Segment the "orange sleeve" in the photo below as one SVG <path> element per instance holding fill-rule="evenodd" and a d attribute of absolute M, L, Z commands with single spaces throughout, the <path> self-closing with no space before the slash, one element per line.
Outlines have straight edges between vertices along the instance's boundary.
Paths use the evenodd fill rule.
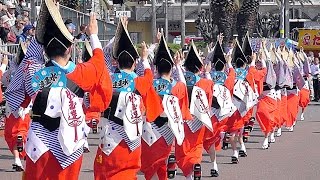
<path fill-rule="evenodd" d="M 228 90 L 229 88 L 229 90 L 232 94 L 234 86 L 235 82 L 235 76 L 236 78 L 235 70 L 233 68 L 229 68 L 229 73 L 227 78 L 225 82 L 225 85 Z"/>
<path fill-rule="evenodd" d="M 264 68 L 260 70 L 256 70 L 254 73 L 254 77 L 255 81 L 263 81 L 267 73 L 267 68 Z"/>
<path fill-rule="evenodd" d="M 213 92 L 213 81 L 205 79 L 201 79 L 197 84 L 197 86 L 198 86 L 204 90 L 206 94 L 208 100 L 209 106 L 210 107 L 212 106 Z"/>
<path fill-rule="evenodd" d="M 112 82 L 108 71 L 105 65 L 104 58 L 102 50 L 97 48 L 98 49 L 93 50 L 93 55 L 88 62 L 78 64 L 73 72 L 68 74 L 67 77 L 75 83 L 86 92 L 89 92 L 90 105 L 87 111 L 90 112 L 101 112 L 105 110 L 109 105 L 111 101 L 112 97 Z"/>
<path fill-rule="evenodd" d="M 179 99 L 179 103 L 180 107 L 183 117 L 184 120 L 191 120 L 192 118 L 192 117 L 189 110 L 189 102 L 187 90 L 186 85 L 181 82 L 177 82 L 177 83 L 173 88 L 171 93 Z"/>
<path fill-rule="evenodd" d="M 248 70 L 248 75 L 247 73 L 246 79 L 253 90 L 255 88 L 254 85 L 255 84 L 254 81 L 254 77 L 256 73 L 257 70 L 256 69 L 254 66 L 250 66 Z"/>
<path fill-rule="evenodd" d="M 144 72 L 144 76 L 142 76 L 135 78 L 135 88 L 139 91 L 140 95 L 145 95 L 150 88 L 151 86 L 152 88 L 153 80 L 153 75 L 151 70 L 150 69 L 146 69 Z"/>
<path fill-rule="evenodd" d="M 151 70 L 147 68 L 144 72 L 144 76 L 135 78 L 135 87 L 141 95 L 146 112 L 146 118 L 147 122 L 151 122 L 155 120 L 163 111 L 162 103 L 161 99 L 156 92 L 152 85 L 153 83 L 153 75 Z"/>

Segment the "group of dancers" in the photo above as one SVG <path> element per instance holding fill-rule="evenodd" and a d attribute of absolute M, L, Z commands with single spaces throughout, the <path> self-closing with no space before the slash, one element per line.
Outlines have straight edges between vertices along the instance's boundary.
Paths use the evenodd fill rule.
<path fill-rule="evenodd" d="M 282 126 L 292 132 L 296 121 L 299 107 L 303 108 L 300 120 L 304 120 L 304 111 L 309 102 L 309 87 L 307 79 L 311 73 L 308 58 L 302 49 L 294 53 L 292 49 L 288 50 L 285 46 L 268 48 L 264 40 L 259 52 L 253 52 L 247 35 L 241 47 L 237 40 L 231 42 L 227 52 L 221 44 L 223 38 L 220 34 L 214 47 L 206 49 L 207 52 L 199 53 L 192 41 L 185 57 L 182 51 L 172 52 L 168 47 L 164 36 L 159 31 L 156 38 L 158 42 L 148 46 L 143 41 L 140 55 L 134 46 L 127 31 L 127 20 L 121 18 L 114 38 L 103 49 L 97 35 L 98 31 L 96 17 L 92 13 L 87 32 L 90 38 L 85 44 L 81 62 L 75 63 L 70 60 L 74 39 L 65 26 L 58 9 L 58 4 L 51 0 L 45 0 L 41 6 L 35 38 L 28 45 L 20 44 L 19 52 L 9 63 L 9 67 L 6 72 L 6 61 L 2 62 L 1 71 L 7 89 L 5 93 L 6 101 L 6 114 L 5 139 L 15 158 L 13 166 L 15 170 L 24 172 L 24 179 L 30 180 L 41 179 L 78 179 L 82 162 L 83 152 L 89 152 L 87 140 L 90 129 L 97 133 L 97 127 L 101 127 L 99 145 L 94 162 L 94 176 L 95 180 L 116 179 L 137 179 L 137 174 L 140 170 L 146 179 L 171 179 L 175 177 L 177 168 L 181 169 L 187 180 L 200 179 L 202 174 L 209 174 L 213 177 L 219 177 L 216 155 L 226 143 L 230 143 L 232 151 L 231 163 L 239 163 L 239 158 L 248 156 L 245 144 L 246 139 L 253 126 L 253 118 L 258 122 L 265 137 L 262 143 L 262 149 L 268 149 L 271 143 L 275 142 L 275 136 L 281 136 Z M 201 167 L 203 149 L 209 154 L 211 161 L 211 172 L 202 172 Z M 25 169 L 19 159 L 25 159 Z M 116 62 L 117 68 L 112 67 Z M 236 143 L 240 144 L 239 151 Z"/>

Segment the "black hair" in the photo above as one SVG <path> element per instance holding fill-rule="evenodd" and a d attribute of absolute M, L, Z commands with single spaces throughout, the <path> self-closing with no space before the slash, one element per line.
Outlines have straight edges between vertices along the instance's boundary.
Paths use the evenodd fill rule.
<path fill-rule="evenodd" d="M 82 57 L 82 61 L 85 62 L 90 61 L 88 60 L 92 57 L 91 56 L 87 50 L 86 47 L 83 51 Z"/>
<path fill-rule="evenodd" d="M 64 23 L 66 25 L 72 23 L 72 20 L 71 19 L 67 19 Z"/>
<path fill-rule="evenodd" d="M 217 71 L 222 71 L 225 66 L 225 64 L 223 62 L 219 61 L 215 64 L 214 69 Z"/>
<path fill-rule="evenodd" d="M 247 62 L 247 64 L 251 64 L 252 60 L 251 56 L 249 55 L 246 56 Z"/>
<path fill-rule="evenodd" d="M 241 61 L 239 57 L 239 61 L 237 58 L 235 65 L 236 65 L 236 68 L 240 68 L 244 66 L 245 65 L 244 61 Z"/>
<path fill-rule="evenodd" d="M 171 71 L 172 67 L 171 63 L 170 63 L 166 60 L 163 59 L 159 61 L 156 66 L 158 74 L 161 75 L 169 73 Z"/>
<path fill-rule="evenodd" d="M 20 64 L 24 58 L 25 56 L 25 55 L 22 50 L 23 49 L 18 50 L 22 52 L 19 52 L 17 58 L 16 56 L 17 60 L 17 64 L 20 65 Z"/>
<path fill-rule="evenodd" d="M 192 73 L 196 73 L 200 72 L 200 70 L 202 67 L 203 66 L 199 67 L 195 66 L 197 65 L 191 64 L 185 64 L 185 66 L 186 70 L 192 72 Z"/>
<path fill-rule="evenodd" d="M 132 56 L 126 52 L 122 53 L 118 58 L 118 64 L 120 69 L 131 69 L 134 63 L 134 59 L 132 59 Z"/>
<path fill-rule="evenodd" d="M 46 53 L 49 58 L 54 58 L 58 56 L 64 56 L 67 49 L 66 50 L 66 46 L 67 48 L 71 47 L 72 43 L 62 34 L 60 30 L 56 25 L 51 16 L 50 16 L 47 21 L 46 26 L 46 30 L 44 34 L 44 48 Z M 52 39 L 55 38 L 57 39 Z"/>

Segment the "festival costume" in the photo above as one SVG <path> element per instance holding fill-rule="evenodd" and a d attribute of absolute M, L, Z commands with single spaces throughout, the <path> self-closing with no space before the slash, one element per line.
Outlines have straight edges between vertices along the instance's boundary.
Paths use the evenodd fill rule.
<path fill-rule="evenodd" d="M 156 175 L 159 180 L 167 179 L 168 176 L 167 171 L 167 160 L 171 151 L 175 137 L 177 141 L 177 145 L 181 145 L 184 139 L 184 134 L 183 119 L 190 119 L 191 117 L 188 107 L 189 105 L 187 89 L 184 83 L 173 80 L 170 82 L 162 78 L 153 79 L 153 86 L 161 99 L 162 99 L 161 105 L 165 111 L 153 122 L 146 122 L 143 126 L 141 164 L 141 170 L 144 174 L 146 179 L 149 180 Z M 155 65 L 161 62 L 170 64 L 171 68 L 174 64 L 171 55 L 167 47 L 164 37 L 162 35 L 155 58 Z M 171 179 L 175 174 L 171 174 Z"/>
<path fill-rule="evenodd" d="M 286 127 L 291 129 L 289 130 L 292 131 L 297 117 L 299 107 L 299 103 L 300 97 L 299 98 L 300 90 L 301 89 L 305 89 L 307 86 L 306 82 L 304 78 L 298 63 L 295 60 L 295 65 L 296 66 L 292 67 L 292 73 L 293 87 L 287 89 L 288 93 L 288 104 L 291 104 L 289 105 L 288 106 L 288 119 L 286 122 Z"/>
<path fill-rule="evenodd" d="M 160 104 L 160 99 L 152 86 L 153 75 L 150 69 L 150 66 L 147 61 L 143 61 L 144 67 L 144 76 L 139 77 L 133 72 L 129 73 L 120 69 L 120 73 L 115 73 L 112 75 L 113 87 L 114 93 L 109 108 L 104 112 L 100 122 L 102 129 L 100 133 L 101 137 L 101 143 L 98 149 L 94 162 L 94 177 L 96 180 L 109 179 L 137 179 L 136 176 L 141 167 L 141 139 L 144 111 L 146 114 L 146 122 L 152 122 L 160 115 L 163 110 Z M 122 54 L 125 54 L 131 57 L 133 62 L 139 56 L 132 43 L 129 35 L 121 20 L 117 29 L 117 32 L 113 47 L 113 55 L 115 59 L 120 59 Z M 124 43 L 128 46 L 123 46 Z"/>
<path fill-rule="evenodd" d="M 257 107 L 256 118 L 260 126 L 261 130 L 264 134 L 268 134 L 269 133 L 273 130 L 274 124 L 274 117 L 277 105 L 277 100 L 275 88 L 276 84 L 276 73 L 274 72 L 273 65 L 269 57 L 267 57 L 268 61 L 266 62 L 267 66 L 267 73 L 263 86 L 263 91 L 259 98 L 259 103 L 258 101 Z"/>
<path fill-rule="evenodd" d="M 26 151 L 27 155 L 26 164 L 25 179 L 78 179 L 79 172 L 81 165 L 83 148 L 85 133 L 85 118 L 80 100 L 79 95 L 83 94 L 81 89 L 90 92 L 90 98 L 96 101 L 90 104 L 89 111 L 103 111 L 110 102 L 111 88 L 111 81 L 109 76 L 103 76 L 108 74 L 103 61 L 103 52 L 99 41 L 97 35 L 91 35 L 91 41 L 93 48 L 93 56 L 88 62 L 80 64 L 76 66 L 70 61 L 64 68 L 52 60 L 47 63 L 45 68 L 40 69 L 33 66 L 24 67 L 27 69 L 34 68 L 34 75 L 30 74 L 31 78 L 31 82 L 27 78 L 25 83 L 31 87 L 35 95 L 32 110 L 32 121 L 28 134 L 28 139 L 26 145 Z M 51 0 L 46 0 L 41 7 L 40 14 L 42 25 L 38 25 L 36 37 L 39 43 L 44 43 L 45 47 L 50 47 L 50 43 L 56 42 L 63 46 L 69 45 L 73 42 L 73 38 L 64 25 L 61 17 L 57 8 Z M 35 51 L 34 54 L 42 54 L 42 48 L 36 49 L 31 48 L 30 51 Z M 51 40 L 46 44 L 44 40 L 44 34 Z M 49 24 L 50 26 L 50 32 L 46 31 Z M 90 72 L 91 76 L 87 76 Z"/>
<path fill-rule="evenodd" d="M 301 118 L 301 120 L 304 120 L 304 110 L 308 105 L 310 102 L 310 91 L 308 78 L 310 77 L 311 71 L 309 61 L 304 52 L 302 52 L 303 56 L 302 59 L 304 59 L 303 63 L 300 63 L 300 69 L 303 75 L 304 81 L 305 79 L 305 84 L 303 88 L 301 89 L 300 90 L 299 95 L 300 99 L 299 100 L 299 105 L 302 109 Z"/>
<path fill-rule="evenodd" d="M 191 177 L 193 172 L 194 177 L 201 177 L 201 168 L 200 164 L 202 159 L 203 139 L 204 137 L 205 129 L 208 128 L 212 131 L 212 125 L 210 120 L 209 107 L 211 107 L 213 88 L 213 84 L 211 80 L 203 79 L 191 72 L 185 71 L 185 76 L 190 104 L 189 107 L 192 117 L 186 117 L 184 125 L 185 138 L 182 145 L 175 145 L 175 153 L 177 161 L 178 167 L 182 170 L 184 177 Z M 198 53 L 194 44 L 192 43 L 189 52 L 185 61 L 185 66 L 190 68 L 201 69 L 203 65 L 199 57 Z"/>
<path fill-rule="evenodd" d="M 233 114 L 236 109 L 232 102 L 231 93 L 229 93 L 233 90 L 235 78 L 235 72 L 233 68 L 229 65 L 228 73 L 227 76 L 225 72 L 215 71 L 211 74 L 207 74 L 207 78 L 212 80 L 214 84 L 213 89 L 214 93 L 213 94 L 213 100 L 211 108 L 213 116 L 211 118 L 213 129 L 213 133 L 207 129 L 205 133 L 204 148 L 208 153 L 210 148 L 214 144 L 216 150 L 221 150 L 221 133 L 226 131 L 229 127 L 228 122 L 228 118 Z M 227 63 L 226 62 L 220 43 L 217 43 L 213 52 L 212 58 L 209 60 L 215 65 L 222 62 L 223 66 Z"/>
<path fill-rule="evenodd" d="M 30 98 L 27 96 L 18 111 L 11 111 L 7 102 L 6 105 L 6 114 L 4 136 L 9 148 L 12 153 L 16 149 L 19 153 L 20 158 L 24 158 L 26 154 L 24 150 L 24 145 L 26 142 L 28 131 L 30 124 L 30 118 L 29 114 L 30 108 Z M 21 43 L 16 57 L 10 64 L 10 69 L 4 74 L 3 83 L 7 88 L 18 66 L 21 62 L 26 52 L 26 48 L 24 44 Z M 24 169 L 20 165 L 21 163 L 14 161 L 13 168 L 17 171 Z"/>
<path fill-rule="evenodd" d="M 253 64 L 247 69 L 242 68 L 238 67 L 236 70 L 236 79 L 235 84 L 233 90 L 233 105 L 234 103 L 237 109 L 233 115 L 229 118 L 229 129 L 228 131 L 232 133 L 237 132 L 244 127 L 246 121 L 245 117 L 250 109 L 257 103 L 257 96 L 254 92 L 254 80 L 252 76 L 251 76 L 254 71 L 254 68 L 255 64 Z M 236 46 L 233 53 L 233 61 L 236 63 L 244 64 L 244 65 L 248 63 L 248 61 L 245 56 L 237 42 L 236 41 Z"/>

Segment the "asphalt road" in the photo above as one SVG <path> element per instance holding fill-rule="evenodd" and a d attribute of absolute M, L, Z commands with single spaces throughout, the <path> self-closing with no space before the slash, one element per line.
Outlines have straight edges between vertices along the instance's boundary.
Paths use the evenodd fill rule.
<path fill-rule="evenodd" d="M 231 164 L 232 149 L 224 150 L 218 153 L 218 163 L 220 174 L 220 178 L 213 178 L 209 177 L 211 166 L 208 155 L 204 153 L 202 165 L 203 173 L 203 179 L 245 180 L 320 180 L 320 105 L 310 105 L 305 114 L 305 121 L 299 121 L 295 127 L 294 132 L 283 132 L 283 135 L 267 150 L 262 150 L 261 145 L 264 137 L 256 125 L 247 145 L 248 157 L 240 159 L 240 164 Z M 10 153 L 7 147 L 3 137 L 0 137 L 0 179 L 5 180 L 14 180 L 21 179 L 21 173 L 12 172 L 11 167 L 13 157 Z M 91 153 L 84 155 L 84 159 L 81 171 L 80 180 L 89 180 L 93 179 L 93 161 L 98 143 L 97 135 L 91 135 L 89 138 Z M 174 179 L 185 179 L 178 170 L 178 176 Z M 140 173 L 137 179 L 144 179 Z"/>

